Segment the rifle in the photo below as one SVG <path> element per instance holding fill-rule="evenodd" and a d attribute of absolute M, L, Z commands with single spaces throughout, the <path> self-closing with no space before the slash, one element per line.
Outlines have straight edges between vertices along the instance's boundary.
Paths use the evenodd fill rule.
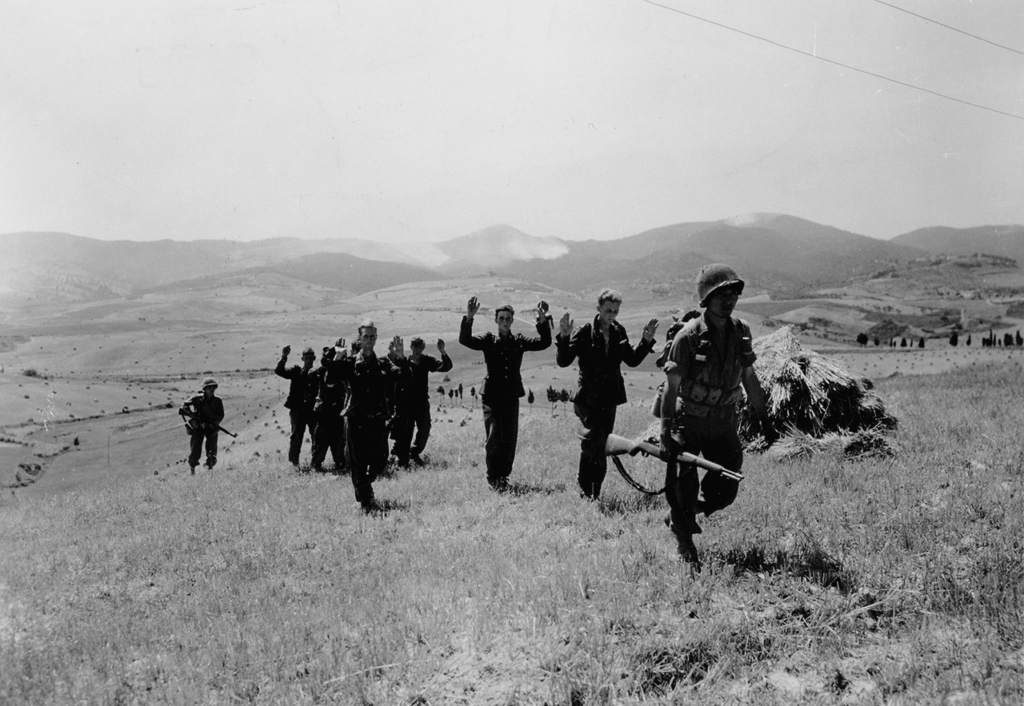
<path fill-rule="evenodd" d="M 190 426 L 190 422 L 199 422 L 197 412 L 188 410 L 188 405 L 186 404 L 179 408 L 178 412 L 180 416 L 187 417 L 185 424 L 188 434 L 190 435 L 194 432 L 194 427 Z M 219 424 L 214 424 L 217 430 L 225 433 L 233 438 L 237 438 L 237 434 L 231 432 L 224 428 Z"/>
<path fill-rule="evenodd" d="M 631 440 L 615 434 L 609 434 L 606 442 L 605 451 L 606 455 L 610 456 L 623 478 L 636 489 L 651 495 L 656 495 L 664 492 L 664 488 L 658 491 L 649 490 L 634 480 L 626 471 L 618 457 L 627 454 L 633 456 L 640 454 L 646 456 L 652 456 L 664 461 L 669 460 L 659 445 L 646 440 Z M 679 451 L 676 456 L 677 460 L 682 463 L 694 464 L 710 472 L 718 473 L 727 478 L 738 482 L 744 479 L 744 475 L 738 471 L 733 471 L 706 459 L 684 451 Z"/>

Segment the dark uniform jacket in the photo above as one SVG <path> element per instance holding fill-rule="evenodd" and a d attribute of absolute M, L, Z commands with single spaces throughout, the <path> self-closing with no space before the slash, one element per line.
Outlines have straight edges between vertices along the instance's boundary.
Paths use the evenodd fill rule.
<path fill-rule="evenodd" d="M 317 369 L 318 379 L 318 392 L 314 409 L 318 414 L 331 415 L 340 415 L 344 410 L 348 395 L 348 385 L 342 377 L 340 370 L 331 370 L 325 362 L 328 356 L 333 360 L 335 348 L 329 348 L 321 359 L 321 367 Z"/>
<path fill-rule="evenodd" d="M 406 383 L 410 378 L 408 359 L 396 362 L 387 357 L 370 356 L 365 358 L 361 353 L 338 359 L 324 357 L 323 362 L 328 369 L 328 374 L 335 375 L 349 384 L 350 396 L 345 416 L 355 419 L 388 419 L 391 415 L 387 395 L 389 382 Z"/>
<path fill-rule="evenodd" d="M 579 362 L 578 387 L 573 396 L 574 401 L 589 406 L 616 406 L 627 402 L 624 382 L 620 370 L 621 362 L 636 368 L 653 349 L 653 342 L 642 339 L 635 349 L 630 343 L 624 327 L 616 321 L 609 328 L 608 345 L 606 349 L 604 337 L 599 334 L 598 316 L 593 321 L 578 328 L 568 338 L 559 334 L 556 338 L 557 355 L 555 360 L 560 367 L 567 367 L 577 358 Z"/>
<path fill-rule="evenodd" d="M 537 325 L 538 337 L 528 337 L 521 334 L 513 334 L 504 339 L 492 332 L 479 335 L 472 335 L 472 321 L 464 316 L 460 328 L 459 342 L 465 347 L 483 352 L 487 371 L 480 393 L 482 402 L 486 404 L 513 401 L 525 395 L 520 369 L 524 351 L 539 351 L 548 348 L 551 343 L 551 327 L 549 321 L 544 321 Z"/>
<path fill-rule="evenodd" d="M 411 357 L 407 358 L 411 374 L 410 381 L 396 384 L 396 397 L 395 402 L 400 413 L 404 405 L 420 405 L 429 401 L 429 374 L 436 372 L 449 372 L 453 367 L 453 363 L 450 357 L 445 352 L 440 359 L 427 354 L 421 354 L 418 364 L 414 363 Z"/>
<path fill-rule="evenodd" d="M 753 365 L 756 359 L 749 327 L 741 318 L 733 317 L 726 323 L 725 350 L 719 350 L 712 340 L 704 314 L 686 324 L 675 336 L 664 368 L 666 373 L 679 373 L 682 378 L 678 392 L 682 413 L 704 418 L 712 413 L 734 409 L 735 404 L 743 398 L 742 381 L 743 369 Z"/>
<path fill-rule="evenodd" d="M 201 394 L 191 398 L 182 408 L 191 410 L 194 414 L 192 423 L 194 428 L 212 430 L 223 421 L 225 414 L 222 400 L 218 397 L 214 396 L 208 399 Z"/>
<path fill-rule="evenodd" d="M 318 395 L 320 375 L 318 370 L 312 368 L 305 370 L 299 365 L 286 367 L 284 359 L 281 359 L 274 370 L 277 375 L 290 381 L 289 393 L 284 404 L 286 408 L 301 411 L 312 412 Z"/>

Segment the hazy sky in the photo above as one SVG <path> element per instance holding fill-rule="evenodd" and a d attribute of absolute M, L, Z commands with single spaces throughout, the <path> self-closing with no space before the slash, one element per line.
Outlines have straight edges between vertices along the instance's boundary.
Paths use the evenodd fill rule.
<path fill-rule="evenodd" d="M 749 212 L 781 212 L 883 239 L 923 226 L 1024 223 L 1024 40 L 1024 3 L 1019 0 L 891 0 L 891 4 L 1012 49 L 998 47 L 871 0 L 659 0 L 662 4 L 806 52 L 811 57 L 639 0 L 486 1 L 146 0 L 0 0 L 0 231 L 61 231 L 102 239 L 329 237 L 440 241 L 504 222 L 533 235 L 573 239 L 622 237 L 670 223 L 721 219 Z M 831 64 L 816 56 L 1020 117 L 1008 117 Z"/>

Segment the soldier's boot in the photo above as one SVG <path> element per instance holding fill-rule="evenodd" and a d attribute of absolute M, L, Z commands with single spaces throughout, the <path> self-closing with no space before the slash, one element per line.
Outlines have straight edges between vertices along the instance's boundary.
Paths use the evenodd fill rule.
<path fill-rule="evenodd" d="M 190 465 L 190 475 L 195 475 L 196 466 L 194 465 Z"/>
<path fill-rule="evenodd" d="M 506 477 L 500 477 L 492 478 L 488 477 L 488 483 L 490 484 L 491 488 L 498 492 L 505 492 L 509 490 L 509 484 Z"/>
<path fill-rule="evenodd" d="M 692 539 L 692 535 L 683 533 L 685 534 L 677 534 L 677 547 L 680 558 L 683 562 L 689 565 L 691 572 L 698 573 L 701 571 L 701 564 L 698 551 Z"/>
<path fill-rule="evenodd" d="M 680 528 L 692 534 L 702 534 L 702 529 L 696 521 L 695 518 L 684 518 L 685 526 Z M 676 532 L 676 528 L 672 520 L 671 510 L 664 518 L 664 523 L 671 531 Z"/>

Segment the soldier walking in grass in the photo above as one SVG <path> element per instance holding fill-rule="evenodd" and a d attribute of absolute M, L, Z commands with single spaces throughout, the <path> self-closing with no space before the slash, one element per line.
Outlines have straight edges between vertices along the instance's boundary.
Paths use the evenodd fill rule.
<path fill-rule="evenodd" d="M 708 460 L 734 471 L 742 469 L 743 449 L 738 434 L 737 403 L 741 401 L 744 393 L 766 436 L 773 434 L 768 418 L 764 393 L 753 366 L 755 359 L 749 326 L 741 319 L 732 315 L 745 283 L 732 268 L 723 264 L 709 264 L 697 275 L 696 290 L 704 314 L 687 322 L 675 335 L 664 368 L 667 378 L 661 405 L 661 445 L 668 458 L 666 477 L 666 496 L 670 506 L 668 525 L 677 538 L 679 555 L 697 571 L 700 567 L 699 555 L 692 536 L 702 532 L 695 515 L 702 513 L 707 516 L 732 504 L 738 492 L 738 482 L 714 473 L 706 473 L 702 482 L 694 464 L 680 464 L 675 459 L 679 450 L 702 455 Z"/>
<path fill-rule="evenodd" d="M 306 348 L 302 354 L 302 367 L 297 365 L 286 367 L 288 356 L 291 350 L 290 346 L 285 346 L 282 350 L 282 356 L 274 370 L 277 375 L 290 381 L 289 392 L 284 405 L 289 411 L 291 430 L 288 459 L 293 466 L 298 467 L 303 439 L 308 427 L 311 443 L 315 435 L 316 419 L 314 412 L 319 386 L 319 374 L 312 369 L 317 357 L 312 348 Z"/>
<path fill-rule="evenodd" d="M 559 367 L 566 367 L 579 360 L 578 386 L 573 396 L 574 410 L 584 428 L 581 439 L 578 479 L 582 497 L 598 500 L 607 468 L 606 443 L 608 435 L 613 431 L 617 406 L 626 402 L 625 386 L 620 369 L 622 363 L 636 368 L 653 349 L 658 320 L 654 317 L 645 324 L 641 340 L 635 349 L 630 343 L 625 329 L 617 320 L 622 301 L 621 293 L 606 288 L 597 296 L 597 314 L 593 320 L 573 330 L 573 322 L 568 311 L 561 317 L 556 342 L 556 361 Z"/>
<path fill-rule="evenodd" d="M 202 382 L 202 394 L 193 397 L 179 408 L 179 413 L 186 418 L 186 427 L 190 437 L 190 452 L 188 463 L 192 476 L 199 463 L 205 445 L 207 469 L 213 469 L 217 462 L 218 433 L 225 414 L 222 400 L 214 394 L 218 384 L 214 378 L 208 377 Z"/>
<path fill-rule="evenodd" d="M 408 360 L 411 376 L 408 383 L 396 385 L 395 413 L 392 423 L 391 433 L 394 443 L 392 451 L 399 466 L 408 467 L 410 459 L 418 465 L 425 464 L 421 457 L 427 443 L 431 428 L 431 417 L 429 393 L 429 374 L 436 372 L 443 373 L 452 370 L 453 364 L 445 349 L 445 342 L 440 339 L 436 343 L 440 359 L 425 353 L 425 342 L 420 336 L 410 340 L 410 353 Z"/>
<path fill-rule="evenodd" d="M 376 508 L 372 483 L 386 467 L 388 458 L 388 443 L 387 424 L 390 414 L 387 393 L 389 383 L 403 383 L 409 381 L 410 375 L 402 339 L 396 336 L 391 340 L 387 357 L 379 357 L 373 352 L 377 339 L 377 329 L 373 320 L 365 319 L 359 327 L 359 351 L 351 355 L 342 347 L 336 347 L 325 356 L 322 361 L 328 372 L 347 382 L 350 388 L 350 398 L 346 412 L 346 453 L 356 500 L 366 513 Z"/>
<path fill-rule="evenodd" d="M 346 346 L 344 338 L 339 338 L 334 346 L 324 347 L 320 367 L 317 372 L 319 378 L 317 399 L 314 406 L 315 424 L 311 463 L 312 468 L 318 472 L 323 472 L 323 463 L 329 450 L 333 459 L 335 473 L 345 468 L 345 424 L 343 416 L 348 395 L 348 385 L 340 376 L 339 372 L 331 369 L 323 362 L 328 355 L 333 360 Z"/>
<path fill-rule="evenodd" d="M 521 374 L 523 352 L 544 350 L 551 345 L 551 321 L 547 311 L 547 304 L 543 301 L 538 305 L 535 326 L 539 336 L 533 338 L 511 332 L 515 312 L 510 304 L 503 304 L 494 311 L 498 332 L 474 335 L 472 331 L 474 318 L 481 305 L 475 295 L 468 302 L 466 314 L 461 322 L 459 342 L 467 348 L 483 352 L 487 371 L 480 391 L 486 435 L 485 450 L 488 483 L 496 490 L 506 490 L 514 461 L 518 437 L 519 399 L 525 395 Z"/>

